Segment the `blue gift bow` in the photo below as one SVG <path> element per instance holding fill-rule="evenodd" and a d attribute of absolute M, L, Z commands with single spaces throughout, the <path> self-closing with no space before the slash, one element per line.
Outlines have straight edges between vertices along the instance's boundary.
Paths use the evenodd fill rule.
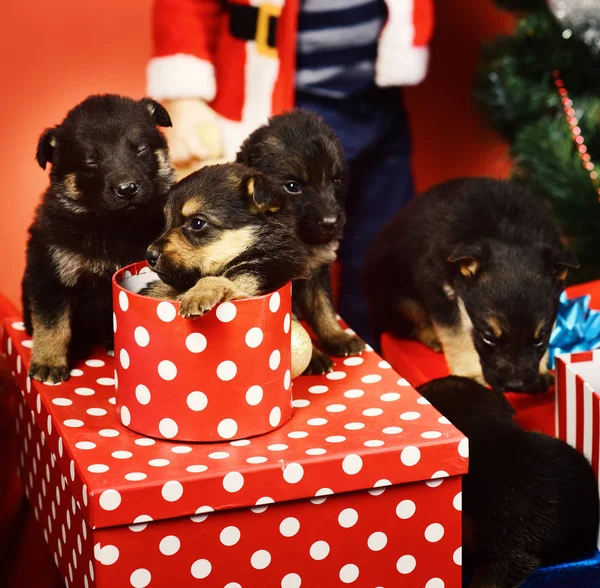
<path fill-rule="evenodd" d="M 564 291 L 561 296 L 555 327 L 550 338 L 548 352 L 549 352 L 548 365 L 550 369 L 554 369 L 556 355 L 588 351 L 600 348 L 600 312 L 589 308 L 590 295 L 569 299 Z"/>

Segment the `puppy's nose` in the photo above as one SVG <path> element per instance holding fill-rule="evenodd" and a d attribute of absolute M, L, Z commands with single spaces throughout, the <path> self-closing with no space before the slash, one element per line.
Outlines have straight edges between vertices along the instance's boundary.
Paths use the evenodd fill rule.
<path fill-rule="evenodd" d="M 151 267 L 155 266 L 160 256 L 160 252 L 158 248 L 153 247 L 149 247 L 146 252 L 146 256 L 148 263 Z"/>
<path fill-rule="evenodd" d="M 119 197 L 126 199 L 130 199 L 134 197 L 138 190 L 138 185 L 132 182 L 122 183 L 116 188 L 116 192 Z"/>
<path fill-rule="evenodd" d="M 334 227 L 337 223 L 338 221 L 338 217 L 336 216 L 328 216 L 321 219 L 320 223 L 323 228 L 330 228 Z"/>

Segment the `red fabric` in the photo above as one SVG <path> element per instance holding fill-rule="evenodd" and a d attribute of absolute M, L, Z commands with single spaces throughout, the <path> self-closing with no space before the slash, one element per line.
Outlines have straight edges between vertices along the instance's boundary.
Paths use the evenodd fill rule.
<path fill-rule="evenodd" d="M 444 356 L 431 350 L 420 343 L 413 341 L 396 339 L 388 334 L 384 334 L 382 338 L 382 354 L 393 367 L 415 387 L 419 386 L 433 379 L 446 376 L 449 372 Z M 551 391 L 545 394 L 537 396 L 531 396 L 523 394 L 507 393 L 507 398 L 516 411 L 516 419 L 526 429 L 539 431 L 554 436 L 555 432 L 555 408 L 554 393 Z M 600 308 L 600 280 L 571 287 L 567 291 L 567 295 L 572 298 L 591 294 L 590 306 L 594 308 Z"/>
<path fill-rule="evenodd" d="M 192 55 L 213 62 L 218 33 L 223 14 L 220 0 L 154 0 L 152 13 L 153 53 L 156 58 L 180 53 Z"/>
<path fill-rule="evenodd" d="M 415 36 L 413 44 L 417 47 L 424 47 L 429 45 L 433 34 L 434 26 L 434 8 L 432 0 L 415 0 L 414 9 L 414 15 Z"/>
<path fill-rule="evenodd" d="M 221 33 L 219 37 L 219 49 L 214 57 L 217 94 L 211 105 L 214 110 L 223 116 L 234 121 L 241 121 L 244 103 L 245 71 L 246 49 L 246 42 L 231 36 L 228 31 L 229 25 L 229 20 L 227 16 L 221 20 Z M 235 80 L 235 85 L 232 89 L 232 80 Z"/>
<path fill-rule="evenodd" d="M 272 114 L 278 114 L 290 110 L 295 105 L 295 78 L 297 35 L 297 27 L 299 8 L 299 0 L 287 0 L 282 11 L 280 25 L 278 29 L 276 43 L 279 49 L 280 65 L 279 75 L 275 85 L 273 99 Z"/>

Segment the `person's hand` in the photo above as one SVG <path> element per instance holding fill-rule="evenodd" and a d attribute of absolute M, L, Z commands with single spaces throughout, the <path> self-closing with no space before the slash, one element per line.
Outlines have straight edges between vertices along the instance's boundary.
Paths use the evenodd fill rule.
<path fill-rule="evenodd" d="M 164 101 L 164 105 L 169 113 L 173 126 L 164 130 L 169 148 L 171 161 L 178 171 L 198 169 L 207 160 L 218 159 L 222 157 L 222 140 L 217 115 L 205 102 L 199 99 L 187 98 L 174 100 Z"/>

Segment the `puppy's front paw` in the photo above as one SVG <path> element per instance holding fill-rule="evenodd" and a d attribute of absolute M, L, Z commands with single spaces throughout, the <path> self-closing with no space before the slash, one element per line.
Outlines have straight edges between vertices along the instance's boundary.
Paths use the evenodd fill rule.
<path fill-rule="evenodd" d="M 333 371 L 334 363 L 331 358 L 315 347 L 313 345 L 312 352 L 312 356 L 309 364 L 302 375 L 322 375 Z"/>
<path fill-rule="evenodd" d="M 533 395 L 538 395 L 543 394 L 547 392 L 554 382 L 554 377 L 550 372 L 546 372 L 540 374 L 536 385 L 530 389 L 526 390 L 526 393 Z"/>
<path fill-rule="evenodd" d="M 68 368 L 66 365 L 60 366 L 51 366 L 33 362 L 30 367 L 28 373 L 31 378 L 47 384 L 56 384 L 68 380 L 70 373 Z"/>
<path fill-rule="evenodd" d="M 330 354 L 339 357 L 358 355 L 362 354 L 366 348 L 365 343 L 359 338 L 344 332 L 342 332 L 330 338 L 326 341 L 322 341 L 323 348 Z"/>
<path fill-rule="evenodd" d="M 212 287 L 210 288 L 200 288 L 197 286 L 190 290 L 182 297 L 180 307 L 179 313 L 182 317 L 192 319 L 202 316 L 214 308 L 218 304 L 224 300 L 225 292 L 221 289 Z"/>

